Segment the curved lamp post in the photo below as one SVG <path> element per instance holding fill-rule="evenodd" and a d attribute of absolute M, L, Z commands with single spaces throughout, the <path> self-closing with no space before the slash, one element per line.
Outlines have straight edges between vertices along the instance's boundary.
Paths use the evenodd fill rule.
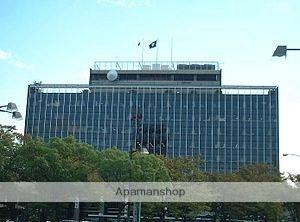
<path fill-rule="evenodd" d="M 6 105 L 1 105 L 0 108 L 0 112 L 4 112 L 12 114 L 12 118 L 17 120 L 21 120 L 23 119 L 21 113 L 19 112 L 18 111 L 17 105 L 14 103 L 10 102 Z M 2 108 L 6 108 L 7 109 L 2 109 Z"/>
<path fill-rule="evenodd" d="M 275 50 L 272 56 L 275 57 L 275 56 L 278 57 L 287 56 L 287 51 L 300 51 L 300 48 L 287 48 L 287 46 L 285 45 L 279 45 Z"/>
<path fill-rule="evenodd" d="M 283 156 L 293 156 L 300 157 L 300 155 L 296 154 L 292 154 L 284 153 Z"/>

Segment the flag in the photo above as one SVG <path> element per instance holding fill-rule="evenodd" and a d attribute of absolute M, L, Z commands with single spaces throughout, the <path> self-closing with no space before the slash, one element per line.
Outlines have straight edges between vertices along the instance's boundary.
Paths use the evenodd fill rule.
<path fill-rule="evenodd" d="M 151 49 L 157 46 L 157 40 L 156 40 L 152 42 L 149 46 L 150 50 Z"/>
<path fill-rule="evenodd" d="M 140 46 L 140 44 L 142 43 L 138 42 L 138 46 Z"/>

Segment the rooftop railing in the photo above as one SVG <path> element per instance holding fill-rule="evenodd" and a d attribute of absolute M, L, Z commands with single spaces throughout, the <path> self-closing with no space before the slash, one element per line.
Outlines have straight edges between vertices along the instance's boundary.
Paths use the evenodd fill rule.
<path fill-rule="evenodd" d="M 94 64 L 94 70 L 113 70 L 111 69 L 120 70 L 219 70 L 219 63 L 216 61 L 142 61 L 96 61 Z"/>
<path fill-rule="evenodd" d="M 43 84 L 38 83 L 29 85 L 30 89 L 34 89 L 38 92 L 51 93 L 76 93 L 85 91 L 89 91 L 93 89 L 99 89 L 103 88 L 107 89 L 111 88 L 112 89 L 125 89 L 129 90 L 146 89 L 148 88 L 154 90 L 161 89 L 165 90 L 169 89 L 174 90 L 180 90 L 184 89 L 193 90 L 220 90 L 224 94 L 232 95 L 236 94 L 243 95 L 266 95 L 271 92 L 274 92 L 278 90 L 278 86 L 252 86 L 234 85 L 212 86 L 183 86 L 185 87 L 179 86 L 170 85 L 156 86 L 141 86 L 119 85 L 108 85 L 104 86 L 84 84 Z"/>

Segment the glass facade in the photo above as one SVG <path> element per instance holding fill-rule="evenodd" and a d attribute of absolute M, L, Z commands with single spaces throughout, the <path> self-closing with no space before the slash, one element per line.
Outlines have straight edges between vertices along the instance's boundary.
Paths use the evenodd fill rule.
<path fill-rule="evenodd" d="M 278 87 L 257 87 L 223 86 L 210 87 L 200 86 L 188 86 L 184 87 L 172 86 L 161 87 L 155 86 L 145 86 L 132 87 L 119 85 L 111 86 L 69 85 L 45 85 L 37 84 L 28 86 L 28 95 L 25 133 L 47 140 L 53 137 L 64 137 L 72 135 L 80 141 L 89 143 L 99 150 L 114 147 L 124 150 L 147 148 L 150 152 L 164 155 L 168 157 L 201 155 L 205 162 L 202 167 L 206 172 L 231 172 L 238 171 L 241 166 L 259 163 L 267 163 L 279 168 L 278 91 Z"/>

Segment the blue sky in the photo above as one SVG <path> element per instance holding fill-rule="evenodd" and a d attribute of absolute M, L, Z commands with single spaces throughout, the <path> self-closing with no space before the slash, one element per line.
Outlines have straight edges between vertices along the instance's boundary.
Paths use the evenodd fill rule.
<path fill-rule="evenodd" d="M 247 85 L 278 85 L 280 92 L 280 145 L 281 153 L 300 153 L 298 138 L 300 122 L 300 78 L 298 73 L 300 57 L 300 52 L 290 52 L 287 58 L 272 58 L 271 55 L 278 44 L 285 44 L 291 47 L 300 47 L 300 13 L 300 1 L 296 0 L 230 0 L 224 1 L 178 0 L 61 0 L 36 1 L 32 0 L 0 0 L 0 97 L 1 105 L 13 100 L 18 104 L 21 112 L 25 117 L 26 95 L 27 85 L 35 81 L 41 81 L 45 83 L 87 83 L 89 70 L 95 60 L 135 60 L 140 59 L 140 52 L 136 44 L 144 39 L 145 45 L 158 38 L 159 49 L 158 60 L 170 60 L 170 43 L 173 38 L 173 60 L 215 60 L 220 62 L 223 73 L 223 84 L 230 85 L 238 84 Z M 300 173 L 300 165 L 295 157 L 286 157 L 281 159 L 281 170 Z M 11 120 L 8 115 L 1 114 L 0 123 L 15 124 L 21 131 L 25 121 L 18 122 Z M 155 50 L 150 50 L 145 48 L 144 60 L 155 60 Z"/>

